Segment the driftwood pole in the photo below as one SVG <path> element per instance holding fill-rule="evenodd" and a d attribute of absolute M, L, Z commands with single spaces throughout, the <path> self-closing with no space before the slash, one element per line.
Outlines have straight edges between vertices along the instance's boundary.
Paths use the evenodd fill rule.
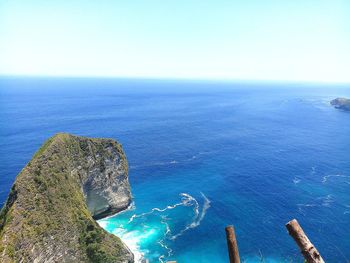
<path fill-rule="evenodd" d="M 286 228 L 287 228 L 289 233 L 300 248 L 302 254 L 307 262 L 308 263 L 324 263 L 324 261 L 322 258 L 320 254 L 314 246 L 310 241 L 299 224 L 296 219 L 293 219 L 286 224 Z"/>
<path fill-rule="evenodd" d="M 239 254 L 236 237 L 235 234 L 234 227 L 232 226 L 228 226 L 225 228 L 227 241 L 229 255 L 230 263 L 240 263 L 240 259 Z"/>

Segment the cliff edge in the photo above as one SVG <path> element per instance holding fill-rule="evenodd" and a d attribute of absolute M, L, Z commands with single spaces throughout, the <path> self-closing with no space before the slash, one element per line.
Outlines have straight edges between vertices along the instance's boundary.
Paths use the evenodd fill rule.
<path fill-rule="evenodd" d="M 128 178 L 128 167 L 126 158 L 120 144 L 111 139 L 94 139 L 64 134 L 57 134 L 48 140 L 38 151 L 17 177 L 6 202 L 0 213 L 0 262 L 124 262 L 133 262 L 133 255 L 117 236 L 109 234 L 98 225 L 93 218 L 100 218 L 124 209 L 131 203 L 131 196 Z"/>

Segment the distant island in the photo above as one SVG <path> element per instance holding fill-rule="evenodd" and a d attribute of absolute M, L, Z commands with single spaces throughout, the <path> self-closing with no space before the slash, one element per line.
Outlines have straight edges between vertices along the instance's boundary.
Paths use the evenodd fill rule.
<path fill-rule="evenodd" d="M 332 105 L 336 108 L 339 109 L 347 111 L 350 111 L 350 99 L 344 98 L 337 98 L 333 100 L 329 103 Z"/>
<path fill-rule="evenodd" d="M 130 263 L 135 261 L 132 253 L 118 237 L 108 233 L 98 225 L 94 219 L 104 217 L 125 209 L 131 204 L 131 196 L 128 178 L 128 164 L 124 153 L 120 144 L 111 139 L 94 139 L 61 133 L 50 138 L 37 152 L 16 178 L 6 202 L 0 213 L 0 262 L 99 262 L 103 263 L 112 262 Z"/>

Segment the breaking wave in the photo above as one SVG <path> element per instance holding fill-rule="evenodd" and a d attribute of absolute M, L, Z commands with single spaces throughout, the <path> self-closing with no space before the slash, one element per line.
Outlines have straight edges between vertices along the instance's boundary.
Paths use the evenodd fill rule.
<path fill-rule="evenodd" d="M 98 222 L 105 229 L 121 238 L 125 244 L 129 247 L 134 254 L 135 258 L 135 262 L 142 262 L 146 258 L 152 262 L 156 261 L 165 262 L 169 260 L 173 254 L 172 244 L 181 236 L 186 232 L 199 226 L 205 217 L 207 211 L 210 207 L 210 200 L 202 193 L 200 193 L 202 198 L 200 204 L 194 197 L 187 193 L 181 193 L 179 203 L 171 204 L 163 208 L 156 207 L 146 212 L 138 214 L 132 214 L 130 210 L 126 213 L 117 215 L 113 218 L 103 219 Z M 154 251 L 149 251 L 142 246 L 148 243 L 153 243 L 152 248 L 155 247 Z"/>

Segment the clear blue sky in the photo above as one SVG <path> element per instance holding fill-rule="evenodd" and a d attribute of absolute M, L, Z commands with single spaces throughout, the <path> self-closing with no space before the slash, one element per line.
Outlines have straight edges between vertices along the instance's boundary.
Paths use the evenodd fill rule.
<path fill-rule="evenodd" d="M 90 1 L 68 0 L 30 0 L 0 0 L 0 75 L 40 75 L 95 76 L 179 78 L 269 80 L 323 81 L 330 82 L 350 82 L 350 0 L 344 0 L 226 0 L 112 0 Z"/>

